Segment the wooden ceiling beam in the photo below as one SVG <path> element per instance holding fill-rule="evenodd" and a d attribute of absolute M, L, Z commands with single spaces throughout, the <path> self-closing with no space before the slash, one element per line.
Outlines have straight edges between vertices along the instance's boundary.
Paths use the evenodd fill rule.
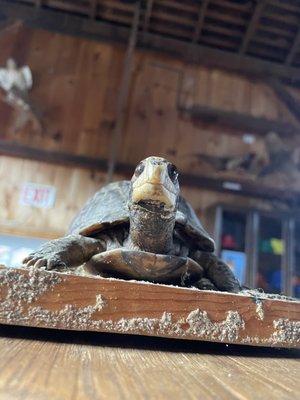
<path fill-rule="evenodd" d="M 266 46 L 272 47 L 275 49 L 273 50 L 279 49 L 285 51 L 288 44 L 288 40 L 280 38 L 278 39 L 270 39 L 259 35 L 255 35 L 255 37 L 253 37 L 253 41 L 257 43 L 260 43 Z"/>
<path fill-rule="evenodd" d="M 295 98 L 278 79 L 269 79 L 268 82 L 278 97 L 288 109 L 294 116 L 299 123 L 300 123 L 300 104 Z"/>
<path fill-rule="evenodd" d="M 245 28 L 247 24 L 247 22 L 246 18 L 241 18 L 243 17 L 238 18 L 230 14 L 223 14 L 216 10 L 210 9 L 208 9 L 206 14 L 206 18 L 209 19 L 209 18 L 214 19 L 217 21 L 221 21 L 228 24 L 228 25 Z"/>
<path fill-rule="evenodd" d="M 209 0 L 202 0 L 199 11 L 197 23 L 195 27 L 195 28 L 192 41 L 195 43 L 198 41 L 202 31 L 204 23 L 206 11 L 208 6 Z"/>
<path fill-rule="evenodd" d="M 144 32 L 147 32 L 149 28 L 150 21 L 153 8 L 153 6 L 154 0 L 146 0 L 146 8 L 144 20 L 143 29 Z"/>
<path fill-rule="evenodd" d="M 300 194 L 295 191 L 290 191 L 263 187 L 251 182 L 242 182 L 235 180 L 226 179 L 226 180 L 212 178 L 184 173 L 180 173 L 180 181 L 182 185 L 200 188 L 225 193 L 235 194 L 248 197 L 259 198 L 270 201 L 277 200 L 283 203 L 287 203 L 291 206 L 299 204 L 300 198 Z M 83 155 L 73 154 L 50 150 L 41 149 L 2 140 L 0 140 L 0 154 L 13 157 L 32 160 L 57 165 L 80 168 L 104 172 L 107 170 L 107 160 Z M 127 178 L 130 179 L 136 166 L 118 162 L 115 166 L 115 171 Z"/>
<path fill-rule="evenodd" d="M 168 22 L 183 26 L 190 27 L 194 27 L 194 24 L 192 20 L 186 16 L 182 15 L 178 15 L 168 14 L 167 11 L 153 10 L 152 13 L 153 18 L 159 20 L 163 23 Z"/>
<path fill-rule="evenodd" d="M 268 18 L 268 19 L 272 20 L 276 23 L 283 23 L 283 25 L 285 25 L 290 28 L 293 27 L 297 27 L 299 23 L 299 18 L 295 15 L 289 15 L 289 16 L 284 14 L 274 13 L 270 11 L 266 10 L 264 13 L 264 17 Z"/>
<path fill-rule="evenodd" d="M 272 76 L 295 85 L 300 85 L 300 76 L 299 69 L 294 67 L 275 62 L 263 60 L 247 55 L 242 55 L 227 51 L 191 43 L 185 41 L 162 36 L 148 32 L 138 32 L 138 48 L 162 52 L 167 55 L 176 57 L 188 62 L 200 63 L 204 65 L 223 68 L 235 72 L 242 73 L 258 77 Z M 34 28 L 52 31 L 70 35 L 79 36 L 91 39 L 112 41 L 126 44 L 130 34 L 130 29 L 128 28 L 99 21 L 88 19 L 74 15 L 68 15 L 68 19 L 65 18 L 66 13 L 42 8 L 36 9 L 34 13 L 31 7 L 19 4 L 17 6 L 9 1 L 0 0 L 0 17 L 10 19 L 21 19 L 25 24 Z"/>
<path fill-rule="evenodd" d="M 23 25 L 23 24 L 22 20 L 7 19 L 5 20 L 1 20 L 0 25 L 0 37 L 5 35 L 18 29 L 19 29 L 19 27 Z"/>
<path fill-rule="evenodd" d="M 279 26 L 271 26 L 264 24 L 260 24 L 259 28 L 258 26 L 258 31 L 263 33 L 267 35 L 277 35 L 286 39 L 288 39 L 292 40 L 294 37 L 294 33 L 290 32 L 292 31 L 287 31 L 281 27 Z"/>
<path fill-rule="evenodd" d="M 137 1 L 135 7 L 129 39 L 127 49 L 125 56 L 124 61 L 122 76 L 118 98 L 117 104 L 116 119 L 115 127 L 112 139 L 110 154 L 108 165 L 107 179 L 107 183 L 111 182 L 113 178 L 114 173 L 121 141 L 123 126 L 124 122 L 125 108 L 127 102 L 132 73 L 132 61 L 135 47 L 136 47 L 138 27 L 139 23 L 140 15 L 141 8 L 140 1 Z"/>
<path fill-rule="evenodd" d="M 182 29 L 178 28 L 175 29 L 166 24 L 162 22 L 158 23 L 153 19 L 151 26 L 152 30 L 155 30 L 155 34 L 166 34 L 174 37 L 183 38 L 188 40 L 191 36 L 191 32 L 187 30 Z"/>
<path fill-rule="evenodd" d="M 198 10 L 197 5 L 195 5 L 187 4 L 187 3 L 183 1 L 179 2 L 175 2 L 174 0 L 159 0 L 160 5 L 174 10 L 178 10 L 180 12 L 186 12 L 193 13 L 197 13 Z"/>
<path fill-rule="evenodd" d="M 236 11 L 245 12 L 251 12 L 252 6 L 252 2 L 248 1 L 248 2 L 243 1 L 237 2 L 232 2 L 232 0 L 211 0 L 211 3 L 214 4 L 228 8 Z"/>
<path fill-rule="evenodd" d="M 261 1 L 257 3 L 255 7 L 251 18 L 242 42 L 239 52 L 240 54 L 244 54 L 247 50 L 248 44 L 254 34 L 257 27 L 263 10 L 265 6 L 265 2 L 266 1 L 262 0 Z"/>
<path fill-rule="evenodd" d="M 298 1 L 298 6 L 295 2 L 295 4 L 290 4 L 286 1 L 274 0 L 268 0 L 268 4 L 279 8 L 283 10 L 284 11 L 288 11 L 292 13 L 296 13 L 296 12 L 300 13 L 300 5 Z"/>
<path fill-rule="evenodd" d="M 97 0 L 90 0 L 90 18 L 93 19 L 96 17 L 97 5 Z"/>
<path fill-rule="evenodd" d="M 128 16 L 114 13 L 112 9 L 108 9 L 108 8 L 99 13 L 99 17 L 105 19 L 114 23 L 120 23 L 128 26 L 129 27 L 131 23 L 132 17 L 133 16 Z"/>
<path fill-rule="evenodd" d="M 286 65 L 290 65 L 292 63 L 295 56 L 299 49 L 300 41 L 300 27 L 299 27 L 296 35 L 291 48 L 287 55 L 285 62 Z"/>
<path fill-rule="evenodd" d="M 254 117 L 250 115 L 231 111 L 227 111 L 206 106 L 199 105 L 195 105 L 189 108 L 179 107 L 179 111 L 189 116 L 193 119 L 203 123 L 220 125 L 223 128 L 238 130 L 240 132 L 249 132 L 261 134 L 265 134 L 271 131 L 275 131 L 282 136 L 287 136 L 299 133 L 300 129 L 292 124 L 280 120 L 270 119 L 263 117 Z"/>
<path fill-rule="evenodd" d="M 47 6 L 55 8 L 69 12 L 74 12 L 85 15 L 89 15 L 90 10 L 87 6 L 74 3 L 67 3 L 63 1 L 59 0 L 48 0 L 47 2 Z"/>

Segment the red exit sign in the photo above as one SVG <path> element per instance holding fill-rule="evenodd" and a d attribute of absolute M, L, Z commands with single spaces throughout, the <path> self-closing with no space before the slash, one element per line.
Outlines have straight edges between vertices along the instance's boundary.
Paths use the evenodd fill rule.
<path fill-rule="evenodd" d="M 55 200 L 56 188 L 52 186 L 48 185 L 37 184 L 31 183 L 25 183 L 22 188 L 21 193 L 20 200 L 20 204 L 26 206 L 30 206 L 40 208 L 49 208 L 53 207 Z"/>

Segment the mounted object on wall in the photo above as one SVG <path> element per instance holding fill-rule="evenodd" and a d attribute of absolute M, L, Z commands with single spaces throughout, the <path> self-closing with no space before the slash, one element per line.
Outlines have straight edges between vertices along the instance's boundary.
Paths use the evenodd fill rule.
<path fill-rule="evenodd" d="M 18 68 L 14 59 L 9 58 L 6 63 L 6 68 L 0 68 L 0 85 L 4 90 L 7 94 L 8 101 L 12 103 L 16 103 L 21 106 L 28 110 L 29 106 L 25 99 L 28 92 L 32 87 L 32 74 L 30 69 L 28 65 Z"/>
<path fill-rule="evenodd" d="M 33 82 L 32 73 L 29 66 L 25 65 L 19 68 L 18 68 L 15 59 L 9 58 L 6 63 L 6 67 L 0 69 L 0 86 L 5 94 L 1 96 L 2 100 L 14 108 L 17 112 L 14 123 L 13 130 L 15 131 L 24 126 L 30 121 L 32 122 L 35 129 L 39 130 L 41 129 L 40 114 L 30 98 L 28 93 L 32 86 Z"/>

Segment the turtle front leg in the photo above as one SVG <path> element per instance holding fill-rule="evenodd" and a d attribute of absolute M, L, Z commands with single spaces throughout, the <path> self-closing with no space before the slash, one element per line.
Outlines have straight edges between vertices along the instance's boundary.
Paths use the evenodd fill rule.
<path fill-rule="evenodd" d="M 105 250 L 105 243 L 101 240 L 95 238 L 87 237 L 80 235 L 69 235 L 62 238 L 52 240 L 44 244 L 36 251 L 28 255 L 23 261 L 26 267 L 30 267 L 39 268 L 44 267 L 49 270 L 52 269 L 58 269 L 73 268 L 78 266 L 89 260 L 94 255 Z"/>
<path fill-rule="evenodd" d="M 196 261 L 203 267 L 206 278 L 205 282 L 199 281 L 199 287 L 196 282 L 196 286 L 202 289 L 204 288 L 210 290 L 214 289 L 215 290 L 226 291 L 230 292 L 237 293 L 242 289 L 239 282 L 227 264 L 213 254 L 209 253 L 202 252 L 198 250 L 191 257 Z M 211 285 L 207 283 L 211 282 Z"/>

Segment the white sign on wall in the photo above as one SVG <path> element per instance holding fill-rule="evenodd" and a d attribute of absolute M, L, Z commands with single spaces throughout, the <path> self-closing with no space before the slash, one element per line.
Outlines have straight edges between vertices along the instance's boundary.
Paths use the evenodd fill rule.
<path fill-rule="evenodd" d="M 38 184 L 26 182 L 22 187 L 20 199 L 20 204 L 24 206 L 30 206 L 40 208 L 52 208 L 55 202 L 56 188 L 52 186 L 48 185 Z"/>

